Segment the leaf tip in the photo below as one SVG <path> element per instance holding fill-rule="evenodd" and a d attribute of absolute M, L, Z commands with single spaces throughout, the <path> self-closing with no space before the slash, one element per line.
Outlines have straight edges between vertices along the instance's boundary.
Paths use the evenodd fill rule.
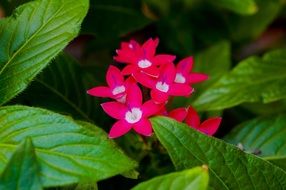
<path fill-rule="evenodd" d="M 208 172 L 208 168 L 209 169 L 207 165 L 206 166 L 205 164 L 201 166 L 203 171 Z"/>

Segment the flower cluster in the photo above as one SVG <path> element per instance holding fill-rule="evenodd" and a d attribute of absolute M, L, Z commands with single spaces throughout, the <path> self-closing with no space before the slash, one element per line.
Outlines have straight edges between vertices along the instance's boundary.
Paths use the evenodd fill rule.
<path fill-rule="evenodd" d="M 189 126 L 209 135 L 213 135 L 216 131 L 221 121 L 221 118 L 211 118 L 205 121 L 200 124 L 200 119 L 197 113 L 192 107 L 184 108 L 178 108 L 168 113 L 165 108 L 170 96 L 182 96 L 187 97 L 191 95 L 194 90 L 191 85 L 205 80 L 209 77 L 205 74 L 192 72 L 193 62 L 193 57 L 188 57 L 174 64 L 175 56 L 166 54 L 156 54 L 156 49 L 159 43 L 159 39 L 149 39 L 142 45 L 133 40 L 121 43 L 120 49 L 116 50 L 117 55 L 113 59 L 120 63 L 126 64 L 124 68 L 121 70 L 114 66 L 109 66 L 106 76 L 106 81 L 108 86 L 104 86 L 94 87 L 86 92 L 93 96 L 110 98 L 115 100 L 101 105 L 104 111 L 110 116 L 118 120 L 112 127 L 109 133 L 109 138 L 116 138 L 122 136 L 132 129 L 141 135 L 148 136 L 152 135 L 152 126 L 148 118 L 155 115 L 163 115 L 171 117 L 181 122 L 185 121 Z M 147 101 L 144 92 L 144 99 L 142 95 L 142 90 L 147 93 Z"/>

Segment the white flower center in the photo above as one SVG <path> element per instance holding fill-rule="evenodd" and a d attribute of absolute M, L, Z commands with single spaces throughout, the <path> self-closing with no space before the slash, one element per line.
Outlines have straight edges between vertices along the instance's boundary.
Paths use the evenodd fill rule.
<path fill-rule="evenodd" d="M 180 73 L 177 73 L 175 78 L 175 82 L 178 83 L 185 83 L 186 82 L 186 78 Z"/>
<path fill-rule="evenodd" d="M 130 49 L 133 49 L 133 46 L 130 42 L 128 46 Z"/>
<path fill-rule="evenodd" d="M 126 88 L 125 90 L 125 86 L 122 85 L 120 86 L 115 87 L 112 91 L 112 94 L 115 95 L 125 92 Z"/>
<path fill-rule="evenodd" d="M 147 68 L 151 66 L 152 64 L 149 60 L 145 59 L 141 60 L 138 62 L 138 66 L 141 68 Z"/>
<path fill-rule="evenodd" d="M 168 92 L 169 90 L 169 85 L 164 82 L 159 81 L 158 83 L 157 81 L 156 88 L 158 90 L 164 92 Z"/>
<path fill-rule="evenodd" d="M 127 122 L 132 124 L 138 122 L 142 117 L 142 111 L 138 108 L 132 108 L 131 111 L 126 112 L 125 117 L 125 119 Z"/>

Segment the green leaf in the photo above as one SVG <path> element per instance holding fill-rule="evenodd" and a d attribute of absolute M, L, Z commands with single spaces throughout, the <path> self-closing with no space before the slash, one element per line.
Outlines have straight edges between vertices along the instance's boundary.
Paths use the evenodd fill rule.
<path fill-rule="evenodd" d="M 266 158 L 268 161 L 281 168 L 285 171 L 286 171 L 286 156 L 282 157 L 268 157 Z"/>
<path fill-rule="evenodd" d="M 9 106 L 0 108 L 0 173 L 3 171 L 7 163 L 18 144 L 23 140 L 28 137 L 32 138 L 41 170 L 41 180 L 44 187 L 53 186 L 59 186 L 77 183 L 85 183 L 94 182 L 134 169 L 136 163 L 123 154 L 123 153 L 107 136 L 101 129 L 89 123 L 83 122 L 75 122 L 70 118 L 45 110 L 37 108 L 33 108 L 22 106 Z"/>
<path fill-rule="evenodd" d="M 88 9 L 88 0 L 60 0 L 56 1 L 44 0 L 37 0 L 32 2 L 31 2 L 17 8 L 12 16 L 8 18 L 0 20 L 0 101 L 0 105 L 5 103 L 25 89 L 30 82 L 51 60 L 53 58 L 79 33 L 80 25 Z"/>
<path fill-rule="evenodd" d="M 36 78 L 27 89 L 27 90 L 14 100 L 13 103 L 18 103 L 22 104 L 23 102 L 31 105 L 44 108 L 65 114 L 71 115 L 75 118 L 91 121 L 104 121 L 103 117 L 103 112 L 101 112 L 99 98 L 93 97 L 86 93 L 87 90 L 99 84 L 98 83 L 93 76 L 89 74 L 80 66 L 78 62 L 66 54 L 62 53 L 39 75 Z"/>
<path fill-rule="evenodd" d="M 190 26 L 185 23 L 189 22 L 188 16 L 183 12 L 179 13 L 181 14 L 175 13 L 177 14 L 173 14 L 168 17 L 161 19 L 157 24 L 157 29 L 160 36 L 161 41 L 161 45 L 162 45 L 168 48 L 177 55 L 184 57 L 185 56 L 190 54 L 188 53 L 194 49 L 193 29 Z"/>
<path fill-rule="evenodd" d="M 212 3 L 216 5 L 230 10 L 239 14 L 246 15 L 254 14 L 257 10 L 257 8 L 256 4 L 254 0 L 218 0 L 214 1 L 209 1 Z"/>
<path fill-rule="evenodd" d="M 254 119 L 241 124 L 233 129 L 224 139 L 229 142 L 236 145 L 240 144 L 246 152 L 259 152 L 259 156 L 261 156 L 275 164 L 285 169 L 286 169 L 285 165 L 286 149 L 286 132 L 285 128 L 286 124 L 286 114 L 281 114 L 276 116 L 271 116 L 259 118 Z"/>
<path fill-rule="evenodd" d="M 195 107 L 200 110 L 218 110 L 235 106 L 244 102 L 261 102 L 266 103 L 275 101 L 286 97 L 286 90 L 285 86 L 286 78 L 286 48 L 268 53 L 261 58 L 255 57 L 248 58 L 240 63 L 228 74 L 224 76 L 213 85 L 194 102 Z"/>
<path fill-rule="evenodd" d="M 1 175 L 0 180 L 0 189 L 7 190 L 42 190 L 42 185 L 40 179 L 39 173 L 40 173 L 38 164 L 35 153 L 34 147 L 30 139 L 26 139 L 24 142 L 19 145 L 13 154 L 5 169 Z"/>
<path fill-rule="evenodd" d="M 51 188 L 54 190 L 98 190 L 98 187 L 96 183 L 82 183 L 84 184 L 79 184 L 67 186 L 56 188 Z"/>
<path fill-rule="evenodd" d="M 244 108 L 245 108 L 253 113 L 257 115 L 268 115 L 279 114 L 285 112 L 286 112 L 286 99 L 282 99 L 277 101 L 276 101 L 265 104 L 257 103 L 247 103 L 240 105 Z"/>
<path fill-rule="evenodd" d="M 281 2 L 283 2 L 280 0 L 256 0 L 257 8 L 258 11 L 254 14 L 249 16 L 229 15 L 226 19 L 228 23 L 229 27 L 228 26 L 230 32 L 231 38 L 236 41 L 247 40 L 251 39 L 256 38 L 264 31 L 267 29 L 268 25 L 270 25 L 277 16 L 283 6 Z M 241 1 L 236 1 L 239 2 Z"/>
<path fill-rule="evenodd" d="M 230 43 L 227 41 L 222 41 L 212 46 L 197 54 L 194 58 L 195 58 L 194 71 L 204 73 L 208 75 L 209 79 L 200 84 L 195 87 L 196 90 L 194 94 L 195 97 L 193 97 L 189 100 L 194 100 L 194 98 L 199 96 L 208 88 L 214 83 L 221 77 L 228 72 L 231 66 L 231 50 Z"/>
<path fill-rule="evenodd" d="M 194 130 L 186 125 L 165 117 L 157 117 L 152 120 L 154 130 L 161 143 L 162 143 L 167 150 L 174 164 L 178 170 L 194 167 L 194 166 L 206 164 L 209 168 L 210 174 L 210 186 L 214 189 L 236 189 L 251 190 L 255 189 L 259 190 L 270 189 L 283 189 L 286 185 L 286 173 L 279 168 L 253 155 L 245 153 L 239 149 L 232 145 L 215 138 L 209 137 Z"/>
<path fill-rule="evenodd" d="M 173 107 L 180 107 L 185 106 L 191 104 L 196 99 L 204 92 L 215 82 L 222 76 L 229 71 L 231 64 L 231 54 L 230 43 L 227 41 L 221 41 L 210 47 L 200 52 L 194 56 L 195 59 L 193 71 L 207 74 L 209 77 L 209 79 L 200 84 L 194 85 L 195 91 L 191 97 L 187 99 L 184 97 L 176 97 L 174 100 L 173 104 L 176 106 Z"/>
<path fill-rule="evenodd" d="M 91 7 L 89 12 L 83 24 L 83 33 L 89 33 L 94 34 L 100 38 L 108 39 L 113 38 L 117 38 L 121 36 L 130 32 L 135 31 L 142 28 L 151 22 L 141 13 L 140 3 L 136 1 L 124 0 L 115 0 L 117 1 L 109 0 L 91 0 Z"/>
<path fill-rule="evenodd" d="M 240 143 L 246 151 L 252 152 L 256 150 L 260 150 L 262 152 L 258 155 L 265 157 L 280 156 L 286 156 L 286 132 L 285 128 L 286 124 L 286 114 L 280 114 L 280 115 L 257 118 L 246 122 L 241 124 L 236 127 L 224 138 L 226 141 L 236 145 Z"/>
<path fill-rule="evenodd" d="M 135 170 L 132 170 L 125 172 L 121 174 L 123 176 L 127 178 L 134 179 L 138 179 L 139 173 L 139 172 Z"/>
<path fill-rule="evenodd" d="M 154 178 L 145 182 L 141 183 L 132 189 L 133 190 L 165 190 L 170 189 L 170 190 L 174 189 L 181 190 L 206 190 L 208 186 L 208 183 L 209 179 L 207 166 L 202 166 L 204 167 L 198 167 L 178 172 L 176 172 L 157 177 Z"/>
<path fill-rule="evenodd" d="M 75 188 L 69 190 L 98 190 L 98 188 L 97 184 L 80 184 L 75 187 Z"/>
<path fill-rule="evenodd" d="M 231 50 L 230 43 L 227 41 L 221 41 L 197 54 L 194 58 L 195 58 L 194 71 L 198 72 L 202 72 L 208 74 L 210 78 L 210 79 L 205 82 L 211 83 L 216 80 L 224 74 L 230 69 L 231 63 Z"/>

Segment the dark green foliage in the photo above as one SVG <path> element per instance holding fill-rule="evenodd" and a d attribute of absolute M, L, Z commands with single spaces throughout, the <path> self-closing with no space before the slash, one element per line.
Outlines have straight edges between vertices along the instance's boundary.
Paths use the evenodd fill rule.
<path fill-rule="evenodd" d="M 1 0 L 0 7 L 0 190 L 114 190 L 124 190 L 128 189 L 141 190 L 174 190 L 217 189 L 252 190 L 285 189 L 286 185 L 286 64 L 286 0 L 89 0 Z M 188 56 L 194 56 L 193 72 L 207 73 L 210 79 L 202 83 L 192 85 L 196 89 L 190 98 L 181 97 L 172 99 L 167 104 L 168 109 L 192 105 L 198 110 L 202 120 L 211 115 L 222 116 L 222 124 L 216 137 L 210 137 L 202 134 L 186 125 L 164 117 L 157 117 L 152 119 L 154 134 L 151 138 L 146 138 L 131 132 L 114 142 L 106 136 L 105 131 L 109 131 L 114 121 L 102 111 L 100 104 L 108 100 L 87 95 L 86 91 L 92 87 L 105 85 L 105 73 L 111 63 L 121 69 L 122 65 L 112 60 L 121 42 L 133 39 L 141 43 L 152 37 L 157 37 L 161 40 L 156 52 L 177 55 L 175 63 Z M 144 92 L 144 99 L 149 97 L 148 92 Z"/>

